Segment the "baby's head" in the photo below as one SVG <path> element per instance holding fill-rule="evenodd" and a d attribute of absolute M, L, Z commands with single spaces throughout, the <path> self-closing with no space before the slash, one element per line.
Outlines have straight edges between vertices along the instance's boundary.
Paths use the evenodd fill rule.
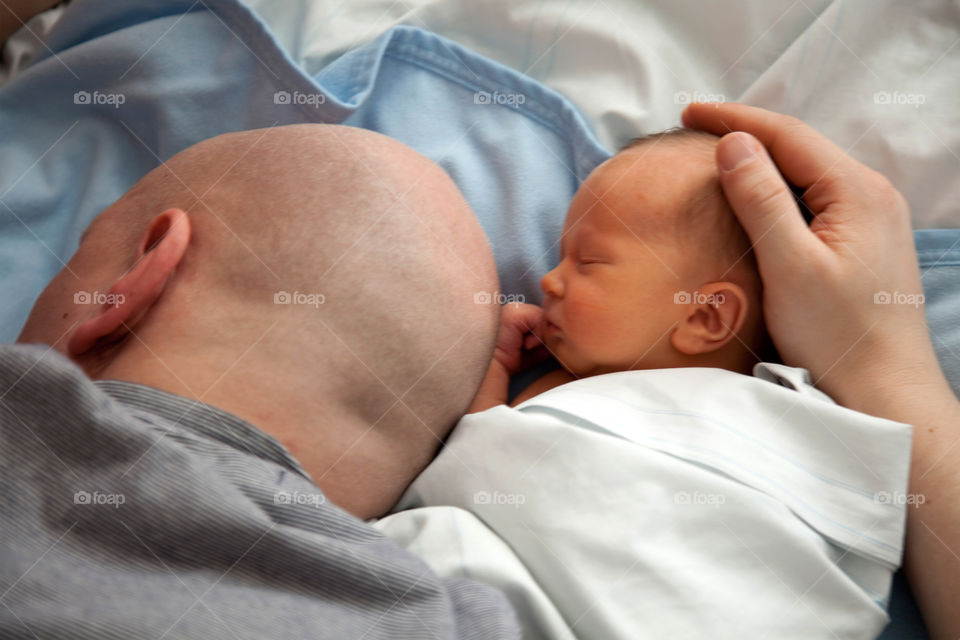
<path fill-rule="evenodd" d="M 718 367 L 748 374 L 755 363 L 772 355 L 769 339 L 763 326 L 760 279 L 749 241 L 722 193 L 714 157 L 718 137 L 700 131 L 677 129 L 635 140 L 592 172 L 572 199 L 561 238 L 561 262 L 542 279 L 544 316 L 543 339 L 560 364 L 579 377 L 626 370 L 695 366 Z"/>

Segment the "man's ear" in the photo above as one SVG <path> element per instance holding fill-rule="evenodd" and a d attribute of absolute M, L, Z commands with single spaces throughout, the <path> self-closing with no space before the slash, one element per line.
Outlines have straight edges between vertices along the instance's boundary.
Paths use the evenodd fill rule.
<path fill-rule="evenodd" d="M 749 300 L 743 289 L 737 284 L 730 282 L 713 282 L 700 287 L 698 291 L 687 295 L 684 314 L 671 336 L 671 342 L 675 349 L 687 355 L 705 354 L 718 350 L 730 341 L 741 328 L 746 319 L 749 307 Z"/>
<path fill-rule="evenodd" d="M 120 278 L 116 281 L 105 295 L 96 295 L 103 300 L 91 299 L 92 293 L 84 291 L 84 296 L 97 305 L 94 315 L 80 324 L 70 336 L 67 347 L 69 355 L 74 358 L 81 356 L 93 349 L 102 339 L 109 338 L 113 342 L 123 337 L 131 328 L 150 308 L 163 292 L 169 278 L 180 262 L 190 241 L 191 229 L 189 218 L 182 209 L 169 209 L 154 217 L 138 244 L 136 263 Z"/>

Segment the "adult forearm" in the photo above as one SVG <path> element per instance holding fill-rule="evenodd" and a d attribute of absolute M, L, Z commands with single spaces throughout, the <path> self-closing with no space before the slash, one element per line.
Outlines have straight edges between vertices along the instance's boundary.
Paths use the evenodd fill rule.
<path fill-rule="evenodd" d="M 960 611 L 955 600 L 960 592 L 960 466 L 960 406 L 948 389 L 949 397 L 925 407 L 923 398 L 915 398 L 916 407 L 905 409 L 914 415 L 914 434 L 910 489 L 911 493 L 924 498 L 921 505 L 908 511 L 905 561 L 905 571 L 932 638 L 960 638 Z M 906 413 L 899 420 L 907 421 L 910 416 Z"/>
<path fill-rule="evenodd" d="M 62 0 L 4 0 L 0 5 L 0 48 L 2 48 L 8 38 L 27 21 L 34 16 L 58 4 Z"/>
<path fill-rule="evenodd" d="M 927 375 L 918 377 L 917 372 L 902 372 L 904 377 L 889 376 L 887 385 L 864 379 L 872 387 L 852 395 L 844 404 L 867 413 L 914 425 L 909 491 L 915 499 L 908 503 L 906 543 L 904 569 L 929 631 L 934 639 L 960 637 L 960 610 L 955 606 L 960 589 L 960 456 L 960 405 L 938 368 Z"/>

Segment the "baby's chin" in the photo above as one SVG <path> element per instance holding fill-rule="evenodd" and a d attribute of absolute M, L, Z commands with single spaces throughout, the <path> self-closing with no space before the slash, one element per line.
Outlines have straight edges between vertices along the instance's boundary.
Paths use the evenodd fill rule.
<path fill-rule="evenodd" d="M 581 377 L 579 373 L 578 359 L 567 343 L 560 336 L 555 335 L 545 337 L 543 341 L 553 358 L 568 372 L 578 377 Z"/>
<path fill-rule="evenodd" d="M 635 365 L 639 362 L 640 358 L 624 362 L 625 353 L 596 353 L 582 345 L 570 340 L 568 336 L 560 332 L 547 337 L 544 341 L 549 350 L 560 365 L 568 372 L 578 378 L 582 378 L 611 373 L 626 371 L 631 369 L 629 362 Z"/>
<path fill-rule="evenodd" d="M 565 345 L 567 349 L 551 349 L 559 363 L 570 373 L 578 378 L 582 378 L 643 368 L 638 362 L 632 366 L 620 361 L 611 361 L 596 357 L 569 349 L 569 345 Z"/>
<path fill-rule="evenodd" d="M 564 369 L 578 378 L 583 378 L 610 372 L 605 370 L 602 364 L 560 338 L 557 338 L 553 344 L 548 343 L 551 352 Z"/>

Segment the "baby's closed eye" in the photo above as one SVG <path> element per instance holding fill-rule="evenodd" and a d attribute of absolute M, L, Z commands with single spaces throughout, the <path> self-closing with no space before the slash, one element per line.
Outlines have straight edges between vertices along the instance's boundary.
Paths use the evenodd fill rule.
<path fill-rule="evenodd" d="M 577 267 L 584 267 L 594 265 L 604 264 L 608 263 L 608 260 L 602 258 L 591 256 L 582 256 L 577 258 Z"/>

